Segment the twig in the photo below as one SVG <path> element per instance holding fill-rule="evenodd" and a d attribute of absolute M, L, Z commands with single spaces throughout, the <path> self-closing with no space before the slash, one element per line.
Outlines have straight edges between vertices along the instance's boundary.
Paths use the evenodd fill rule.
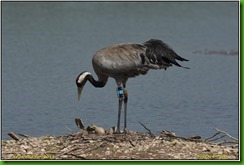
<path fill-rule="evenodd" d="M 12 132 L 9 132 L 8 135 L 16 141 L 19 141 L 20 139 L 17 135 Z"/>
<path fill-rule="evenodd" d="M 140 122 L 139 122 L 148 132 L 149 135 L 153 135 L 150 130 L 151 129 L 148 129 L 145 125 Z"/>
<path fill-rule="evenodd" d="M 65 126 L 66 129 L 72 133 L 73 132 L 69 127 Z"/>
<path fill-rule="evenodd" d="M 19 133 L 18 135 L 26 138 L 29 138 L 32 137 L 26 134 Z"/>
<path fill-rule="evenodd" d="M 134 147 L 135 147 L 135 143 L 134 145 L 131 139 L 130 138 L 129 143 Z"/>
<path fill-rule="evenodd" d="M 215 141 L 222 138 L 226 136 L 227 135 L 223 135 L 214 139 L 210 139 L 208 140 L 209 142 L 214 141 Z"/>
<path fill-rule="evenodd" d="M 224 137 L 227 136 L 232 139 L 236 141 L 237 141 L 239 140 L 235 138 L 226 132 L 218 129 L 216 128 L 214 129 L 218 132 L 216 133 L 212 136 L 204 140 L 207 141 L 215 141 Z M 217 137 L 215 136 L 219 135 L 219 137 Z M 216 137 L 215 139 L 212 138 Z"/>
<path fill-rule="evenodd" d="M 84 125 L 80 118 L 75 118 L 75 122 L 78 128 L 83 129 L 84 129 Z"/>
<path fill-rule="evenodd" d="M 236 141 L 225 140 L 216 144 L 219 144 L 217 145 L 228 144 L 238 144 L 238 142 Z"/>
<path fill-rule="evenodd" d="M 216 133 L 212 136 L 206 139 L 205 140 L 205 141 L 210 142 L 212 142 L 218 140 L 227 136 L 228 137 L 233 140 L 226 140 L 215 143 L 219 145 L 230 144 L 235 144 L 231 146 L 235 146 L 237 144 L 238 146 L 239 141 L 238 143 L 238 139 L 232 136 L 228 133 L 224 131 L 220 130 L 216 128 L 214 129 L 218 132 Z"/>
<path fill-rule="evenodd" d="M 211 139 L 221 133 L 218 132 L 216 133 L 212 136 L 204 140 L 207 141 Z"/>
<path fill-rule="evenodd" d="M 224 131 L 218 130 L 220 129 L 215 128 L 216 131 L 224 134 L 234 140 L 239 141 L 237 140 L 239 139 L 235 138 L 226 132 Z"/>
<path fill-rule="evenodd" d="M 83 149 L 79 147 L 74 147 L 76 148 L 73 148 L 69 150 L 64 152 L 57 155 L 59 157 L 63 155 L 68 154 L 68 153 L 79 149 Z"/>

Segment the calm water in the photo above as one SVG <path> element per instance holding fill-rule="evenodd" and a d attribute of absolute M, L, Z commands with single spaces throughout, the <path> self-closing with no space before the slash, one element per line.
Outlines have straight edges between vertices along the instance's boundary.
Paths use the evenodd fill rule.
<path fill-rule="evenodd" d="M 81 72 L 87 70 L 94 73 L 91 63 L 92 56 L 98 49 L 114 43 L 127 42 L 143 42 L 152 38 L 157 38 L 166 42 L 180 55 L 190 60 L 182 64 L 191 68 L 190 70 L 174 67 L 170 68 L 166 71 L 162 70 L 158 71 L 152 70 L 145 76 L 130 79 L 127 84 L 129 93 L 128 112 L 128 128 L 137 131 L 146 131 L 138 122 L 143 122 L 154 134 L 165 129 L 173 131 L 180 136 L 200 135 L 204 137 L 208 137 L 214 134 L 214 128 L 222 129 L 237 137 L 238 129 L 238 55 L 234 56 L 194 54 L 195 50 L 231 50 L 238 51 L 238 2 L 180 2 L 119 2 L 58 2 L 28 2 L 24 3 L 2 2 L 2 139 L 9 139 L 7 132 L 23 133 L 33 136 L 41 136 L 46 134 L 55 135 L 62 135 L 70 133 L 69 128 L 74 132 L 78 130 L 73 119 L 80 116 L 86 125 L 95 124 L 108 128 L 116 125 L 117 119 L 117 97 L 115 91 L 116 85 L 114 80 L 110 79 L 105 88 L 97 89 L 88 83 L 84 88 L 80 102 L 77 101 L 77 91 L 74 78 Z"/>

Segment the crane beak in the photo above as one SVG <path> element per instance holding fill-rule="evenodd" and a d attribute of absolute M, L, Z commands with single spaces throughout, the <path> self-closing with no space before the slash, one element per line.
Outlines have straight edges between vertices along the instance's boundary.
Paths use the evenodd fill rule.
<path fill-rule="evenodd" d="M 78 102 L 80 99 L 80 97 L 83 87 L 78 87 Z"/>

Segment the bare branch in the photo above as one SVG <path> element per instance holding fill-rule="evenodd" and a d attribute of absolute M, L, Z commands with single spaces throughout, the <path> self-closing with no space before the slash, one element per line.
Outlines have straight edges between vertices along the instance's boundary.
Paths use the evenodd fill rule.
<path fill-rule="evenodd" d="M 220 129 L 215 128 L 216 131 L 224 134 L 234 140 L 239 141 L 237 140 L 239 139 L 235 138 L 226 132 L 224 131 L 218 130 Z"/>
<path fill-rule="evenodd" d="M 133 144 L 132 140 L 129 140 L 129 142 L 134 148 L 135 146 L 135 144 Z"/>
<path fill-rule="evenodd" d="M 12 132 L 9 132 L 8 135 L 16 141 L 19 141 L 20 139 L 17 135 Z"/>
<path fill-rule="evenodd" d="M 230 140 L 225 140 L 216 144 L 219 144 L 217 145 L 228 144 L 238 144 L 238 142 L 233 140 L 232 141 Z"/>
<path fill-rule="evenodd" d="M 73 132 L 69 127 L 65 126 L 66 129 L 72 133 Z"/>
<path fill-rule="evenodd" d="M 149 135 L 153 135 L 150 130 L 151 129 L 148 129 L 145 125 L 140 122 L 139 122 L 148 132 Z"/>
<path fill-rule="evenodd" d="M 230 146 L 234 147 L 239 144 L 239 143 L 238 139 L 232 136 L 228 133 L 224 131 L 220 130 L 216 128 L 214 129 L 218 132 L 216 133 L 212 136 L 206 139 L 205 140 L 205 141 L 210 142 L 211 142 L 221 139 L 225 137 L 228 137 L 232 140 L 224 140 L 216 143 L 216 144 L 221 145 L 232 145 Z"/>
<path fill-rule="evenodd" d="M 84 125 L 80 118 L 75 118 L 75 122 L 78 128 L 83 129 L 84 129 Z"/>
<path fill-rule="evenodd" d="M 218 132 L 216 133 L 212 136 L 204 140 L 207 141 L 208 141 L 213 138 L 219 134 L 221 133 Z"/>
<path fill-rule="evenodd" d="M 26 134 L 19 133 L 18 135 L 26 138 L 29 138 L 32 137 Z"/>
<path fill-rule="evenodd" d="M 208 140 L 209 142 L 214 141 L 215 141 L 222 138 L 226 136 L 227 135 L 223 135 L 214 139 L 210 139 Z"/>

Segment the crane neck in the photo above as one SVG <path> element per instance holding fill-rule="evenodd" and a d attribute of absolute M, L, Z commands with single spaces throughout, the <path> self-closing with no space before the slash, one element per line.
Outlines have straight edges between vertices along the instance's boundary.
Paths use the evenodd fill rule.
<path fill-rule="evenodd" d="M 107 79 L 100 79 L 100 78 L 97 80 L 95 80 L 90 72 L 85 71 L 85 72 L 80 73 L 76 79 L 76 83 L 78 88 L 84 88 L 82 87 L 86 84 L 87 80 L 95 87 L 100 87 L 98 88 L 104 87 L 107 81 Z"/>
<path fill-rule="evenodd" d="M 100 88 L 105 86 L 106 82 L 99 80 L 95 80 L 91 74 L 88 74 L 86 77 L 89 82 L 95 87 Z"/>

